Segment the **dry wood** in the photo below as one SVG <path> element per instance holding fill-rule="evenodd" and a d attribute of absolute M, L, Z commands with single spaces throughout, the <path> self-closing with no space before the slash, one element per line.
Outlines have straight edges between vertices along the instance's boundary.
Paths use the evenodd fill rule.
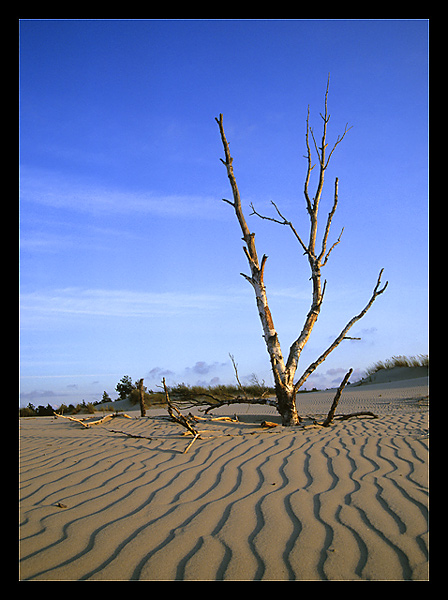
<path fill-rule="evenodd" d="M 224 200 L 233 207 L 243 235 L 243 239 L 246 244 L 243 248 L 250 267 L 251 276 L 240 273 L 252 286 L 254 290 L 259 315 L 263 330 L 263 334 L 270 358 L 276 389 L 278 389 L 277 396 L 281 393 L 280 389 L 285 390 L 284 378 L 285 370 L 285 365 L 278 337 L 268 304 L 264 279 L 264 271 L 268 257 L 264 254 L 260 264 L 255 244 L 255 234 L 250 231 L 243 213 L 240 196 L 233 169 L 233 159 L 230 153 L 230 149 L 225 135 L 223 123 L 223 115 L 221 114 L 216 120 L 219 127 L 225 155 L 225 160 L 221 159 L 226 168 L 233 194 L 234 201 Z M 295 424 L 299 422 L 298 416 L 295 410 L 295 405 L 291 405 L 287 420 Z"/>
<path fill-rule="evenodd" d="M 237 381 L 238 386 L 242 393 L 245 398 L 248 399 L 248 396 L 243 387 L 240 381 L 238 371 L 238 366 L 233 355 L 229 354 L 235 373 L 235 377 Z"/>
<path fill-rule="evenodd" d="M 188 432 L 194 436 L 193 439 L 187 446 L 183 452 L 184 453 L 188 452 L 192 445 L 199 437 L 200 440 L 200 433 L 196 429 L 189 419 L 182 414 L 171 402 L 169 396 L 168 390 L 166 384 L 165 377 L 162 381 L 164 389 L 168 412 L 172 420 L 186 428 Z"/>
<path fill-rule="evenodd" d="M 339 420 L 341 421 L 349 419 L 354 417 L 367 416 L 374 418 L 379 418 L 377 417 L 379 416 L 372 412 L 368 411 L 363 411 L 359 412 L 351 413 L 349 414 L 339 415 L 335 417 L 335 420 Z"/>
<path fill-rule="evenodd" d="M 276 423 L 264 420 L 264 421 L 261 422 L 260 426 L 263 428 L 274 428 L 278 426 L 278 423 Z"/>
<path fill-rule="evenodd" d="M 312 427 L 328 427 L 332 424 L 334 420 L 346 420 L 353 417 L 365 416 L 369 416 L 373 418 L 378 418 L 377 415 L 369 411 L 364 411 L 342 415 L 335 416 L 336 409 L 337 407 L 343 390 L 347 384 L 350 377 L 354 369 L 350 369 L 345 376 L 338 389 L 335 395 L 332 405 L 328 414 L 326 418 L 323 422 L 319 422 L 315 421 L 312 425 L 305 426 L 305 428 Z"/>
<path fill-rule="evenodd" d="M 88 421 L 89 418 L 79 419 L 73 417 L 67 416 L 54 412 L 55 418 L 61 417 L 78 423 L 82 425 L 83 427 L 88 428 L 95 425 L 101 424 L 109 420 L 117 417 L 121 417 L 131 419 L 133 418 L 124 413 L 115 413 L 107 415 L 95 421 Z"/>
<path fill-rule="evenodd" d="M 90 426 L 84 422 L 87 419 L 77 419 L 73 417 L 67 416 L 53 412 L 53 413 L 56 418 L 60 417 L 63 418 L 76 422 L 80 423 L 82 426 L 87 428 Z"/>
<path fill-rule="evenodd" d="M 326 419 L 325 420 L 322 425 L 327 428 L 333 421 L 337 406 L 343 390 L 345 387 L 353 371 L 352 367 L 347 373 L 344 378 L 339 387 L 334 398 L 332 405 Z"/>
<path fill-rule="evenodd" d="M 141 439 L 146 439 L 151 441 L 154 438 L 137 434 L 133 434 L 118 430 L 113 429 L 109 429 L 108 431 L 119 434 L 121 434 L 127 437 Z"/>
<path fill-rule="evenodd" d="M 144 400 L 144 388 L 143 383 L 144 379 L 140 379 L 138 384 L 139 396 L 140 405 L 141 417 L 145 417 L 146 413 L 145 405 Z"/>
<path fill-rule="evenodd" d="M 184 450 L 183 453 L 187 453 L 188 451 L 196 440 L 201 437 L 200 436 L 198 432 L 193 438 L 191 441 Z"/>
<path fill-rule="evenodd" d="M 265 342 L 270 359 L 276 390 L 276 405 L 285 426 L 301 423 L 296 408 L 296 394 L 309 376 L 343 340 L 360 339 L 346 335 L 353 325 L 365 315 L 377 297 L 385 291 L 388 283 L 380 287 L 383 270 L 381 270 L 371 298 L 365 308 L 348 322 L 340 334 L 321 356 L 307 368 L 295 384 L 294 380 L 301 354 L 309 338 L 320 313 L 327 283 L 321 281 L 321 270 L 327 263 L 332 252 L 341 240 L 343 229 L 336 240 L 329 247 L 329 237 L 332 221 L 338 205 L 338 178 L 335 178 L 333 203 L 327 218 L 320 244 L 316 248 L 318 227 L 318 211 L 322 195 L 326 171 L 335 149 L 342 141 L 350 128 L 346 125 L 342 135 L 338 136 L 332 148 L 328 153 L 327 128 L 330 118 L 328 110 L 329 77 L 325 95 L 325 110 L 322 116 L 323 124 L 321 143 L 319 147 L 309 121 L 309 107 L 306 122 L 306 149 L 307 169 L 304 186 L 304 192 L 306 207 L 310 222 L 309 238 L 307 244 L 292 223 L 272 201 L 277 217 L 260 215 L 251 203 L 252 213 L 263 219 L 286 226 L 290 229 L 307 257 L 310 266 L 312 286 L 312 302 L 300 334 L 290 347 L 287 361 L 284 360 L 278 336 L 269 307 L 264 279 L 267 256 L 263 256 L 260 264 L 255 243 L 255 234 L 250 231 L 244 215 L 233 166 L 233 160 L 224 130 L 222 113 L 217 119 L 226 160 L 220 159 L 226 168 L 233 195 L 233 201 L 222 199 L 228 204 L 233 207 L 246 244 L 243 248 L 249 265 L 251 275 L 240 273 L 253 287 Z M 314 196 L 310 191 L 311 172 L 316 165 L 312 163 L 311 139 L 317 156 L 319 170 L 318 181 Z"/>
<path fill-rule="evenodd" d="M 212 405 L 209 406 L 205 409 L 200 409 L 207 415 L 210 411 L 220 407 L 235 404 L 247 403 L 250 404 L 257 404 L 273 406 L 277 407 L 277 401 L 266 398 L 249 398 L 249 399 L 238 396 L 233 398 L 221 401 L 218 401 Z"/>
<path fill-rule="evenodd" d="M 231 422 L 240 422 L 235 414 L 234 418 L 228 416 L 214 417 L 205 417 L 194 415 L 193 416 L 190 412 L 188 416 L 188 417 L 196 421 L 219 421 L 224 422 L 222 421 Z"/>

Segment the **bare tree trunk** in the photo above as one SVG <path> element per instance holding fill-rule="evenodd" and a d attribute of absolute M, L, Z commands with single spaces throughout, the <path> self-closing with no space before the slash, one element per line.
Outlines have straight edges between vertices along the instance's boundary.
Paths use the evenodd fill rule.
<path fill-rule="evenodd" d="M 145 417 L 146 413 L 146 410 L 144 400 L 144 390 L 143 383 L 144 379 L 140 379 L 138 384 L 140 405 L 141 417 Z"/>
<path fill-rule="evenodd" d="M 221 113 L 219 119 L 215 119 L 219 126 L 226 159 L 221 160 L 226 167 L 233 194 L 234 201 L 226 200 L 234 209 L 243 234 L 243 239 L 246 245 L 244 249 L 251 271 L 251 276 L 240 273 L 253 287 L 255 294 L 258 311 L 263 330 L 265 341 L 269 355 L 274 378 L 279 410 L 285 425 L 292 425 L 300 422 L 295 405 L 295 395 L 294 386 L 285 386 L 285 365 L 278 337 L 269 307 L 264 282 L 264 272 L 267 256 L 263 255 L 260 265 L 255 244 L 255 234 L 250 232 L 242 210 L 240 196 L 232 166 L 233 161 L 223 127 L 223 116 Z"/>
<path fill-rule="evenodd" d="M 298 425 L 301 421 L 300 417 L 298 414 L 296 404 L 296 391 L 294 386 L 286 386 L 283 384 L 276 387 L 277 409 L 282 419 L 282 425 L 287 426 Z"/>
<path fill-rule="evenodd" d="M 360 339 L 346 336 L 349 330 L 367 311 L 377 297 L 385 291 L 387 283 L 380 289 L 381 278 L 383 270 L 381 270 L 371 298 L 365 308 L 347 324 L 336 339 L 322 355 L 308 367 L 295 384 L 294 380 L 301 354 L 309 338 L 320 313 L 326 287 L 326 280 L 322 285 L 321 270 L 326 264 L 334 248 L 340 243 L 343 229 L 338 238 L 327 250 L 332 220 L 338 204 L 338 178 L 335 179 L 333 205 L 328 215 L 320 247 L 316 249 L 318 221 L 318 211 L 324 183 L 325 172 L 334 151 L 349 130 L 347 124 L 342 135 L 338 137 L 331 151 L 327 154 L 327 126 L 330 119 L 327 106 L 329 84 L 328 80 L 325 98 L 325 109 L 323 118 L 323 128 L 321 146 L 317 144 L 313 131 L 309 124 L 309 109 L 306 123 L 307 171 L 304 187 L 306 206 L 310 221 L 310 230 L 308 244 L 304 242 L 294 226 L 280 211 L 276 204 L 272 202 L 277 214 L 276 218 L 260 215 L 251 203 L 252 213 L 261 218 L 289 227 L 306 255 L 310 265 L 312 285 L 312 302 L 300 334 L 290 347 L 288 358 L 285 364 L 278 336 L 269 307 L 264 280 L 264 274 L 267 258 L 265 253 L 259 263 L 255 242 L 255 234 L 250 231 L 243 213 L 240 196 L 233 169 L 233 161 L 225 134 L 222 114 L 214 120 L 218 123 L 226 160 L 221 159 L 226 168 L 233 195 L 233 201 L 222 199 L 233 207 L 243 235 L 243 241 L 247 244 L 243 248 L 250 267 L 251 275 L 240 273 L 253 287 L 264 337 L 272 368 L 277 398 L 277 407 L 284 425 L 294 425 L 300 422 L 296 407 L 296 393 L 309 376 L 344 339 Z M 311 172 L 313 168 L 310 135 L 318 158 L 319 170 L 318 184 L 313 197 L 309 191 Z"/>

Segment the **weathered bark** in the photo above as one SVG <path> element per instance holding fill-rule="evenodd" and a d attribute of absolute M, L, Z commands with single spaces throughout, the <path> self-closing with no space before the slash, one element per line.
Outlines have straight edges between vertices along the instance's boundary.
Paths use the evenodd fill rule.
<path fill-rule="evenodd" d="M 264 337 L 271 364 L 277 399 L 277 407 L 284 425 L 294 425 L 300 422 L 296 407 L 296 393 L 309 376 L 344 339 L 360 339 L 346 336 L 349 329 L 367 312 L 376 298 L 387 288 L 387 283 L 380 289 L 382 271 L 381 269 L 375 289 L 366 307 L 345 326 L 341 333 L 325 352 L 313 363 L 309 366 L 295 384 L 294 380 L 301 354 L 309 338 L 320 313 L 326 287 L 326 280 L 322 285 L 321 270 L 327 263 L 334 248 L 340 243 L 343 229 L 338 238 L 328 249 L 328 241 L 332 220 L 338 205 L 338 178 L 335 179 L 333 203 L 327 219 L 319 249 L 317 249 L 318 211 L 324 185 L 325 173 L 335 149 L 344 138 L 349 129 L 347 124 L 342 135 L 338 137 L 327 156 L 327 126 L 330 119 L 327 104 L 329 85 L 328 80 L 325 98 L 325 110 L 322 116 L 323 128 L 321 146 L 317 144 L 313 131 L 309 124 L 309 108 L 306 124 L 307 170 L 304 187 L 306 206 L 310 221 L 309 243 L 305 243 L 295 227 L 281 212 L 274 202 L 272 203 L 279 217 L 269 217 L 259 214 L 251 203 L 252 213 L 261 218 L 289 227 L 306 255 L 310 266 L 312 286 L 312 302 L 300 334 L 290 347 L 287 361 L 284 360 L 279 339 L 269 307 L 264 280 L 264 273 L 267 257 L 264 253 L 260 264 L 255 243 L 255 234 L 250 231 L 243 213 L 240 196 L 233 169 L 233 161 L 225 134 L 222 114 L 217 118 L 226 160 L 220 159 L 225 165 L 233 194 L 233 201 L 222 199 L 233 207 L 243 235 L 243 241 L 247 244 L 243 248 L 250 267 L 251 275 L 240 273 L 253 287 Z M 314 196 L 311 196 L 309 189 L 311 174 L 313 167 L 310 140 L 311 136 L 318 159 L 319 169 L 318 183 Z"/>
<path fill-rule="evenodd" d="M 233 194 L 234 201 L 226 200 L 234 209 L 243 234 L 243 239 L 247 245 L 243 248 L 251 270 L 251 276 L 241 273 L 244 278 L 251 284 L 254 289 L 259 316 L 263 330 L 263 334 L 269 355 L 274 378 L 279 411 L 286 424 L 297 424 L 299 421 L 295 407 L 295 394 L 290 385 L 289 390 L 285 385 L 285 365 L 280 344 L 268 303 L 264 279 L 264 272 L 267 256 L 263 255 L 260 265 L 255 244 L 255 234 L 250 231 L 242 210 L 240 196 L 232 165 L 233 161 L 223 127 L 223 114 L 216 121 L 219 126 L 226 159 L 221 160 L 226 167 Z"/>
<path fill-rule="evenodd" d="M 297 412 L 296 403 L 296 391 L 294 386 L 287 386 L 283 384 L 276 387 L 277 407 L 282 419 L 282 425 L 287 426 L 291 426 L 299 424 L 301 420 Z"/>
<path fill-rule="evenodd" d="M 146 410 L 144 400 L 144 388 L 143 383 L 144 379 L 140 379 L 138 384 L 139 396 L 140 405 L 141 417 L 145 417 L 146 413 Z"/>

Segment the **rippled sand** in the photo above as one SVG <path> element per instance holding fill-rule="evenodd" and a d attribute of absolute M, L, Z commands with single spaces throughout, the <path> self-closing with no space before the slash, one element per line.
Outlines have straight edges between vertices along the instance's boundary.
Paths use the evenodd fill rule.
<path fill-rule="evenodd" d="M 239 422 L 198 422 L 202 437 L 184 454 L 189 439 L 180 426 L 167 420 L 165 411 L 148 411 L 149 418 L 138 418 L 139 411 L 129 413 L 134 419 L 118 419 L 87 429 L 69 421 L 48 417 L 20 419 L 21 556 L 20 577 L 25 580 L 420 580 L 428 579 L 428 431 L 427 378 L 345 388 L 337 414 L 367 409 L 379 414 L 379 419 L 354 419 L 335 423 L 331 428 L 259 428 L 262 419 L 279 420 L 273 407 L 240 405 L 222 408 L 216 413 L 232 415 L 238 411 Z M 299 394 L 299 413 L 314 416 L 328 412 L 334 392 Z M 145 436 L 152 439 L 130 438 L 124 433 Z"/>

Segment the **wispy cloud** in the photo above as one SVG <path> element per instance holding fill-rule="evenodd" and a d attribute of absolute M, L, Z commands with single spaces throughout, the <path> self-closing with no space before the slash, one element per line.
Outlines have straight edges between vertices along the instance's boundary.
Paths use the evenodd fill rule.
<path fill-rule="evenodd" d="M 23 168 L 21 176 L 21 203 L 34 203 L 53 208 L 69 210 L 97 215 L 112 214 L 152 214 L 157 216 L 183 218 L 200 218 L 207 219 L 222 218 L 223 212 L 219 210 L 219 197 L 195 194 L 178 194 L 162 193 L 155 191 L 125 191 L 71 181 L 55 172 Z"/>
<path fill-rule="evenodd" d="M 199 310 L 201 311 L 210 310 L 221 305 L 226 299 L 221 295 L 168 292 L 137 292 L 126 290 L 86 289 L 72 287 L 54 290 L 25 293 L 21 294 L 21 309 L 23 315 L 49 314 L 54 315 L 60 314 L 125 317 L 137 317 L 180 314 Z"/>

